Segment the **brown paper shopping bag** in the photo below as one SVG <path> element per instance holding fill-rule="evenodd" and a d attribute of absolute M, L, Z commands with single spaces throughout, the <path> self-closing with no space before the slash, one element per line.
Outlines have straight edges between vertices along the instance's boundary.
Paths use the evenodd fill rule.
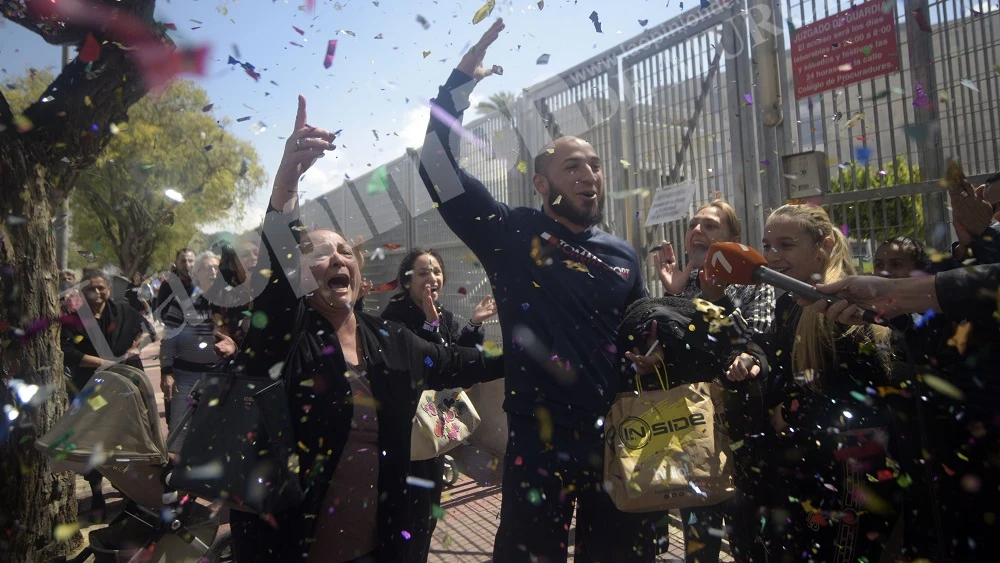
<path fill-rule="evenodd" d="M 647 392 L 619 394 L 605 422 L 605 481 L 615 505 L 624 512 L 649 512 L 716 504 L 730 498 L 735 492 L 732 482 L 732 458 L 725 420 L 723 391 L 718 384 L 706 382 L 680 385 L 669 389 Z"/>

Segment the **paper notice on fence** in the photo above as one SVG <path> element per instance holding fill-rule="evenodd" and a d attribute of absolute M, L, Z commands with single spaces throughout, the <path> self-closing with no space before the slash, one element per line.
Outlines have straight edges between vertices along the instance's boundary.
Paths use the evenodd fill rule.
<path fill-rule="evenodd" d="M 659 188 L 654 196 L 652 204 L 647 215 L 645 224 L 646 228 L 659 224 L 683 218 L 688 211 L 692 200 L 696 185 L 692 182 L 668 186 Z"/>

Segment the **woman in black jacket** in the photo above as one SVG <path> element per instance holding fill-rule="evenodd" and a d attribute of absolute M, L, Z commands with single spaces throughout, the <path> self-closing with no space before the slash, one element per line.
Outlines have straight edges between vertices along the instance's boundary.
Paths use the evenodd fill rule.
<path fill-rule="evenodd" d="M 763 397 L 770 421 L 755 420 L 742 437 L 743 444 L 735 456 L 747 458 L 750 471 L 737 475 L 761 511 L 753 532 L 760 537 L 742 561 L 878 561 L 900 512 L 896 455 L 898 447 L 892 403 L 899 390 L 891 375 L 892 352 L 889 330 L 879 326 L 848 327 L 829 322 L 816 311 L 801 309 L 790 293 L 778 297 L 772 330 L 759 340 L 767 353 L 770 372 Z M 829 283 L 855 273 L 848 241 L 821 207 L 806 205 L 784 205 L 773 212 L 767 220 L 762 246 L 771 268 L 806 283 L 817 281 Z M 730 367 L 728 378 L 741 381 L 753 376 L 758 368 L 736 360 Z"/>
<path fill-rule="evenodd" d="M 435 251 L 415 248 L 403 257 L 397 275 L 400 291 L 394 296 L 381 315 L 383 319 L 396 322 L 408 328 L 426 341 L 451 346 L 475 346 L 484 343 L 483 322 L 496 314 L 496 306 L 491 295 L 486 296 L 476 307 L 468 323 L 460 329 L 451 312 L 443 308 L 437 301 L 445 282 L 444 262 Z M 407 528 L 412 535 L 412 551 L 409 559 L 410 563 L 421 563 L 427 560 L 436 519 L 432 517 L 433 507 L 440 504 L 443 485 L 444 459 L 442 455 L 431 459 L 411 461 L 410 475 L 435 483 L 433 488 L 411 490 L 411 522 Z"/>
<path fill-rule="evenodd" d="M 232 511 L 235 560 L 242 562 L 399 562 L 409 551 L 409 474 L 412 419 L 422 390 L 471 386 L 478 382 L 502 378 L 502 358 L 488 358 L 478 349 L 430 344 L 403 327 L 353 310 L 361 282 L 359 256 L 343 236 L 325 228 L 305 233 L 294 217 L 298 177 L 332 145 L 333 135 L 323 130 L 305 126 L 305 100 L 300 96 L 295 130 L 288 139 L 264 223 L 261 258 L 256 270 L 269 279 L 263 292 L 255 300 L 248 345 L 252 359 L 246 367 L 249 375 L 259 377 L 288 370 L 291 417 L 294 424 L 296 469 L 307 498 L 293 510 L 261 516 Z M 296 339 L 289 331 L 304 331 L 304 338 Z M 303 315 L 300 327 L 294 326 L 301 308 Z M 289 356 L 290 342 L 301 341 Z"/>

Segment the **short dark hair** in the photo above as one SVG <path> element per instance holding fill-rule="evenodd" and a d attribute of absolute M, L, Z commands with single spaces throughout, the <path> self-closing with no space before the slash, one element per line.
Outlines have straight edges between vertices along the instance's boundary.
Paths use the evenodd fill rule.
<path fill-rule="evenodd" d="M 178 250 L 175 255 L 175 262 L 178 258 L 179 260 L 180 255 L 186 253 L 190 253 L 194 254 L 194 251 L 190 249 L 185 247 Z"/>
<path fill-rule="evenodd" d="M 397 275 L 397 279 L 399 286 L 397 295 L 401 296 L 408 294 L 407 288 L 405 286 L 411 280 L 413 273 L 412 271 L 416 260 L 421 256 L 429 254 L 437 260 L 441 268 L 444 279 L 447 280 L 447 276 L 444 262 L 440 255 L 433 249 L 424 249 L 417 247 L 410 250 L 403 258 L 400 264 Z"/>
<path fill-rule="evenodd" d="M 536 174 L 545 175 L 548 166 L 551 162 L 553 153 L 548 151 L 553 150 L 551 146 L 547 146 L 534 158 L 534 173 Z"/>
<path fill-rule="evenodd" d="M 81 281 L 89 281 L 94 278 L 101 278 L 106 282 L 110 283 L 109 275 L 102 270 L 97 268 L 85 268 L 82 273 L 82 277 Z"/>

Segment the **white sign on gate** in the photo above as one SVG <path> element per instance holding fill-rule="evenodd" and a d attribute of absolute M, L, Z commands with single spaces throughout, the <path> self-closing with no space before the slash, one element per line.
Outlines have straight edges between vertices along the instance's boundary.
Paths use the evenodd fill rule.
<path fill-rule="evenodd" d="M 655 194 L 645 222 L 645 228 L 667 222 L 682 219 L 690 208 L 696 186 L 694 180 L 682 184 L 678 184 L 659 188 Z"/>

